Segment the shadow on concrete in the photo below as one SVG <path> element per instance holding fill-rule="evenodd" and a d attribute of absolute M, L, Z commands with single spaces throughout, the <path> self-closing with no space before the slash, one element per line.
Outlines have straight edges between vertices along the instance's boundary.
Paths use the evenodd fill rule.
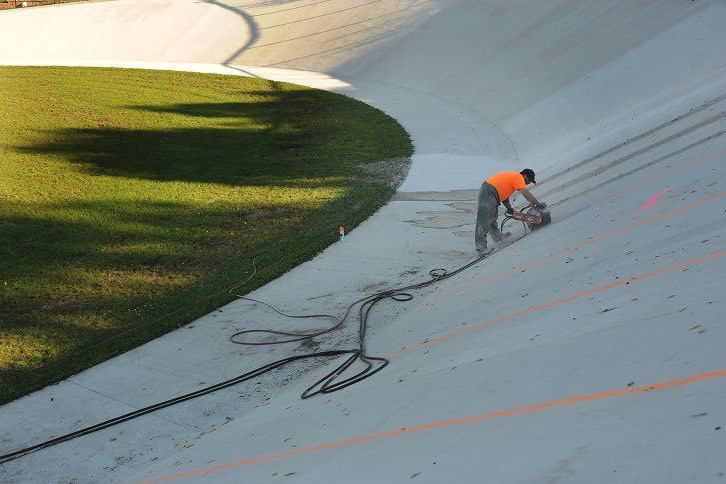
<path fill-rule="evenodd" d="M 259 29 L 257 24 L 253 17 L 240 8 L 234 7 L 217 0 L 201 0 L 207 3 L 211 4 L 232 12 L 242 17 L 245 22 L 248 26 L 250 36 L 244 44 L 226 59 L 222 63 L 223 65 L 227 65 L 256 43 L 259 38 Z"/>

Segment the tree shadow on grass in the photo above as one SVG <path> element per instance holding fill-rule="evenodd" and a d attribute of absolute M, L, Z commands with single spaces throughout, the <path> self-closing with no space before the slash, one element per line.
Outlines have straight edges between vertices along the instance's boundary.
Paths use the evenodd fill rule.
<path fill-rule="evenodd" d="M 347 186 L 345 195 L 319 206 L 283 202 L 257 203 L 253 218 L 239 202 L 204 205 L 161 201 L 154 193 L 139 193 L 136 199 L 123 198 L 55 203 L 6 202 L 0 205 L 0 331 L 37 336 L 39 342 L 66 341 L 67 345 L 50 360 L 58 363 L 54 370 L 50 364 L 31 378 L 20 369 L 28 365 L 22 358 L 14 359 L 0 375 L 6 389 L 0 389 L 0 401 L 7 400 L 142 343 L 233 299 L 227 288 L 249 275 L 251 257 L 259 254 L 258 265 L 267 269 L 245 289 L 250 291 L 309 258 L 334 241 L 341 218 L 352 228 L 388 199 L 392 189 L 383 182 L 359 179 Z M 397 123 L 379 111 L 339 96 L 307 90 L 251 93 L 264 101 L 128 106 L 126 111 L 136 111 L 143 119 L 123 128 L 82 126 L 47 132 L 46 141 L 14 148 L 23 154 L 44 155 L 70 162 L 69 170 L 125 179 L 220 184 L 236 190 L 259 186 L 304 188 L 339 187 L 358 175 L 357 165 L 410 155 L 410 144 Z M 66 355 L 144 320 L 155 324 L 113 341 L 114 345 L 93 355 L 67 360 Z M 165 314 L 198 300 L 202 301 L 170 318 Z"/>
<path fill-rule="evenodd" d="M 245 93 L 265 101 L 183 104 L 152 106 L 128 106 L 127 109 L 147 113 L 145 119 L 173 127 L 164 130 L 150 127 L 109 128 L 69 128 L 45 133 L 50 141 L 15 148 L 25 154 L 58 156 L 83 166 L 84 171 L 94 174 L 153 180 L 215 183 L 236 186 L 242 185 L 309 186 L 320 182 L 320 178 L 337 179 L 338 184 L 351 173 L 355 165 L 379 160 L 380 153 L 390 153 L 390 157 L 406 156 L 406 146 L 387 146 L 387 132 L 397 125 L 390 119 L 390 128 L 384 124 L 386 116 L 363 104 L 326 93 L 309 90 Z"/>
<path fill-rule="evenodd" d="M 0 344 L 0 382 L 0 404 L 126 351 L 203 315 L 262 285 L 310 258 L 337 238 L 333 225 L 343 213 L 354 226 L 364 219 L 371 209 L 352 210 L 339 198 L 322 209 L 309 209 L 290 218 L 289 206 L 263 206 L 267 218 L 245 219 L 255 221 L 256 237 L 248 239 L 237 222 L 245 218 L 231 206 L 211 207 L 203 223 L 190 216 L 188 204 L 168 203 L 121 203 L 114 201 L 26 207 L 25 214 L 8 215 L 7 206 L 0 205 L 0 225 L 8 229 L 0 234 L 0 247 L 5 252 L 0 262 Z M 251 273 L 253 256 L 259 271 L 255 278 L 240 286 Z M 282 224 L 271 230 L 268 219 L 282 220 Z M 297 221 L 308 217 L 311 223 L 303 228 Z M 7 351 L 16 351 L 20 346 L 22 353 L 8 357 Z M 382 199 L 368 202 L 370 206 L 379 206 Z"/>
<path fill-rule="evenodd" d="M 0 204 L 0 301 L 0 379 L 6 387 L 0 391 L 0 402 L 18 396 L 31 381 L 46 382 L 79 369 L 125 350 L 205 314 L 235 298 L 226 288 L 244 280 L 251 270 L 250 257 L 258 255 L 260 264 L 273 265 L 273 275 L 284 270 L 283 245 L 275 246 L 274 241 L 285 238 L 295 227 L 284 224 L 270 228 L 267 219 L 251 220 L 233 206 L 206 206 L 204 216 L 194 217 L 198 206 L 180 203 L 123 203 L 108 201 L 94 203 L 38 204 L 18 212 L 17 205 Z M 72 355 L 137 325 L 121 339 L 94 349 L 93 355 Z M 289 207 L 269 205 L 262 208 L 269 217 L 284 221 Z M 26 368 L 43 363 L 57 363 L 29 375 Z M 295 217 L 306 217 L 312 209 L 295 211 Z M 245 229 L 257 231 L 254 238 L 246 237 Z"/>
<path fill-rule="evenodd" d="M 37 306 L 33 291 L 40 297 L 47 297 L 49 281 L 72 288 L 78 270 L 97 273 L 121 267 L 189 270 L 205 266 L 217 269 L 281 236 L 291 236 L 302 222 L 315 215 L 309 226 L 336 225 L 342 217 L 352 227 L 381 204 L 389 188 L 380 188 L 372 182 L 349 183 L 358 163 L 380 161 L 372 153 L 406 157 L 409 143 L 388 146 L 386 127 L 400 127 L 392 119 L 362 103 L 310 89 L 280 90 L 244 93 L 262 102 L 239 102 L 130 106 L 126 108 L 146 113 L 159 125 L 165 116 L 181 117 L 189 126 L 172 129 L 132 128 L 69 128 L 52 132 L 46 142 L 15 148 L 25 154 L 48 155 L 74 163 L 68 169 L 127 179 L 212 183 L 241 189 L 242 202 L 213 204 L 200 208 L 199 204 L 163 202 L 152 193 L 140 193 L 138 186 L 118 200 L 70 201 L 59 203 L 6 202 L 0 205 L 0 220 L 2 224 L 0 273 L 10 280 L 25 280 L 27 297 L 22 303 L 12 303 L 14 317 Z M 254 219 L 244 212 L 244 186 L 258 186 L 308 188 L 339 187 L 346 184 L 347 196 L 326 203 L 332 206 L 322 212 L 318 201 L 306 206 L 304 195 L 288 202 L 256 203 Z M 327 243 L 326 238 L 298 243 L 308 257 Z M 247 237 L 228 236 L 243 231 Z M 373 129 L 361 130 L 359 122 Z M 340 117 L 336 111 L 347 109 Z"/>
<path fill-rule="evenodd" d="M 3 229 L 0 239 L 0 273 L 7 278 L 47 278 L 59 276 L 48 272 L 53 267 L 83 268 L 89 270 L 117 267 L 177 267 L 183 270 L 220 263 L 239 252 L 251 250 L 266 243 L 266 239 L 291 228 L 285 222 L 291 218 L 304 219 L 315 208 L 291 207 L 283 204 L 256 206 L 253 213 L 235 204 L 211 204 L 202 208 L 198 204 L 151 201 L 128 201 L 106 200 L 56 203 L 18 203 L 0 202 L 0 223 Z M 271 225 L 273 220 L 282 221 L 277 227 Z M 239 237 L 253 232 L 256 237 Z"/>
<path fill-rule="evenodd" d="M 22 148 L 24 153 L 63 155 L 65 159 L 83 165 L 82 171 L 92 174 L 161 181 L 179 181 L 199 183 L 214 183 L 235 186 L 250 184 L 257 185 L 295 185 L 294 179 L 336 175 L 340 172 L 331 166 L 309 168 L 303 144 L 295 137 L 270 133 L 263 135 L 253 132 L 237 130 L 203 129 L 150 130 L 108 129 L 69 129 L 53 133 L 57 141 L 51 143 Z M 257 141 L 263 139 L 274 146 L 261 146 Z"/>

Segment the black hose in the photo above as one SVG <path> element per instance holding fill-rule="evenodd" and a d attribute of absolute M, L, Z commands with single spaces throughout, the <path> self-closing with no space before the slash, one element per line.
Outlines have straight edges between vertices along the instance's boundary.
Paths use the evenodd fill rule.
<path fill-rule="evenodd" d="M 154 404 L 73 432 L 0 456 L 0 464 L 10 461 L 33 452 L 95 432 L 176 404 L 221 390 L 258 376 L 292 362 L 310 358 L 333 357 L 348 354 L 348 358 L 334 370 L 316 381 L 301 394 L 301 398 L 306 399 L 319 394 L 326 394 L 341 390 L 361 381 L 382 370 L 388 363 L 388 359 L 367 355 L 365 345 L 365 338 L 370 311 L 378 303 L 388 298 L 401 302 L 412 300 L 414 295 L 404 291 L 420 289 L 455 276 L 489 256 L 495 252 L 489 252 L 460 267 L 452 272 L 448 272 L 444 269 L 434 269 L 429 272 L 430 280 L 398 288 L 385 290 L 360 299 L 351 304 L 341 318 L 332 315 L 322 314 L 297 316 L 286 314 L 266 303 L 243 296 L 238 297 L 265 305 L 286 317 L 295 318 L 331 318 L 337 321 L 332 327 L 323 330 L 306 333 L 299 333 L 270 330 L 244 330 L 233 334 L 230 338 L 231 342 L 244 345 L 266 345 L 286 343 L 310 339 L 335 330 L 343 324 L 355 306 L 359 304 L 359 339 L 357 348 L 317 352 L 284 358 L 217 384 L 158 403 Z M 290 337 L 283 340 L 271 342 L 249 342 L 237 339 L 241 334 L 266 333 Z M 358 360 L 365 367 L 353 375 L 338 381 L 339 377 Z M 258 272 L 253 260 L 254 271 L 243 283 L 248 282 Z M 506 245 L 510 245 L 521 239 L 521 237 Z"/>
<path fill-rule="evenodd" d="M 277 368 L 294 361 L 315 357 L 334 356 L 350 353 L 350 350 L 333 350 L 285 358 L 256 369 L 244 374 L 211 386 L 130 412 L 125 414 L 35 445 L 0 456 L 0 464 L 4 463 L 30 453 L 98 431 L 138 417 L 152 412 L 232 386 Z"/>

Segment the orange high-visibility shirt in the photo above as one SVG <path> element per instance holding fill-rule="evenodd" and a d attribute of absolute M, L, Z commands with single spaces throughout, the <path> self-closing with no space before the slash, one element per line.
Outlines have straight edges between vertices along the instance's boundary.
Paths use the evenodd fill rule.
<path fill-rule="evenodd" d="M 487 179 L 486 182 L 495 187 L 498 193 L 500 202 L 507 199 L 516 191 L 526 187 L 524 176 L 518 172 L 513 171 L 509 172 L 501 172 Z"/>

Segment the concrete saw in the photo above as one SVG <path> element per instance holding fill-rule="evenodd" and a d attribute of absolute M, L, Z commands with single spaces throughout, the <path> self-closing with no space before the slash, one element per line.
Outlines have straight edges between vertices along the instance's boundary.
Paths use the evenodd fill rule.
<path fill-rule="evenodd" d="M 512 215 L 506 214 L 501 225 L 501 229 L 503 232 L 504 223 L 511 219 L 522 222 L 530 231 L 536 230 L 550 223 L 551 223 L 551 213 L 545 208 L 539 208 L 531 206 L 520 212 L 514 212 Z"/>

